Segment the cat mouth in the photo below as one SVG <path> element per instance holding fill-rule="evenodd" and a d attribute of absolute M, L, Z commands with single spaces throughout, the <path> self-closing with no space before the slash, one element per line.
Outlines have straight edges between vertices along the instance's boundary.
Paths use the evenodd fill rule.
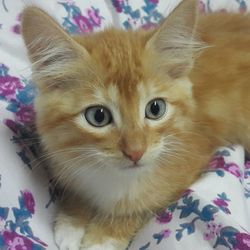
<path fill-rule="evenodd" d="M 137 163 L 133 163 L 127 166 L 123 167 L 124 170 L 127 170 L 132 169 L 130 170 L 134 169 L 138 169 L 143 167 L 143 164 L 136 162 Z"/>

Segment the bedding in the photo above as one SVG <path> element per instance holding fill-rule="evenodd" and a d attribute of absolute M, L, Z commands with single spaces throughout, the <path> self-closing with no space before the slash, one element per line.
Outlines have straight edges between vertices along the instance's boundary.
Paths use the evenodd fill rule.
<path fill-rule="evenodd" d="M 38 162 L 37 158 L 39 153 L 39 141 L 34 129 L 34 120 L 33 101 L 36 94 L 36 90 L 30 76 L 30 67 L 20 32 L 21 11 L 27 1 L 1 0 L 0 5 L 0 250 L 52 250 L 57 249 L 54 243 L 52 234 L 53 220 L 56 210 L 56 195 L 50 179 L 45 170 L 45 158 L 41 157 Z M 177 202 L 173 204 L 160 214 L 155 216 L 136 236 L 131 242 L 127 250 L 204 249 L 222 249 L 245 250 L 250 249 L 250 161 L 240 145 L 236 145 L 229 148 L 221 148 L 216 152 L 207 169 L 199 180 L 188 189 Z M 142 27 L 146 29 L 155 27 L 181 0 L 107 0 L 103 1 L 95 0 L 90 1 L 72 0 L 33 0 L 32 4 L 39 6 L 52 15 L 69 33 L 76 34 L 97 31 L 109 25 L 113 25 L 119 28 L 129 29 Z M 244 14 L 250 4 L 250 0 L 205 0 L 199 2 L 200 12 L 223 11 L 238 11 Z"/>

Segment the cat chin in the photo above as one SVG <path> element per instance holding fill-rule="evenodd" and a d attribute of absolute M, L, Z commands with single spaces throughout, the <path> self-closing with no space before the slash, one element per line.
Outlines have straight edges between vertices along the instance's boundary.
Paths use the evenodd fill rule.
<path fill-rule="evenodd" d="M 145 165 L 141 163 L 133 163 L 131 164 L 121 168 L 123 170 L 132 170 L 130 171 L 141 169 L 145 167 Z"/>
<path fill-rule="evenodd" d="M 152 163 L 151 164 L 145 163 L 135 163 L 137 164 L 132 164 L 126 165 L 122 167 L 119 167 L 119 171 L 121 175 L 125 175 L 124 176 L 128 174 L 128 175 L 133 174 L 134 176 L 134 174 L 138 175 L 138 177 L 144 173 L 146 173 L 152 171 L 156 168 L 156 165 Z"/>
<path fill-rule="evenodd" d="M 139 167 L 130 166 L 133 165 L 128 163 L 123 162 L 123 166 L 116 164 L 110 164 L 106 163 L 105 166 L 97 171 L 94 168 L 93 170 L 89 169 L 82 173 L 78 175 L 74 182 L 72 182 L 71 189 L 79 195 L 80 198 L 83 194 L 83 199 L 87 198 L 93 205 L 99 208 L 103 211 L 110 212 L 114 207 L 116 203 L 128 196 L 129 196 L 132 201 L 136 197 L 137 197 L 139 186 L 140 179 L 149 175 L 157 167 L 148 163 L 141 162 Z"/>

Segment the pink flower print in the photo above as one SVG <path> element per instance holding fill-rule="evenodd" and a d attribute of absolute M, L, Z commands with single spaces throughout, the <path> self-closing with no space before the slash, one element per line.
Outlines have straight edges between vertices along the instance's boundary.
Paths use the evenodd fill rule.
<path fill-rule="evenodd" d="M 250 250 L 250 234 L 242 233 L 237 233 L 236 236 L 236 242 L 237 242 L 234 248 L 234 250 Z"/>
<path fill-rule="evenodd" d="M 87 18 L 81 15 L 78 15 L 73 18 L 81 32 L 86 33 L 90 32 L 94 29 L 93 28 L 91 24 Z"/>
<path fill-rule="evenodd" d="M 145 23 L 147 24 L 143 24 L 142 27 L 141 25 L 142 29 L 149 30 L 157 27 L 157 24 L 153 23 Z"/>
<path fill-rule="evenodd" d="M 10 100 L 11 99 L 15 97 L 16 89 L 22 89 L 23 87 L 23 86 L 18 78 L 10 76 L 0 76 L 0 95 L 5 97 L 6 98 Z"/>
<path fill-rule="evenodd" d="M 25 190 L 23 191 L 21 191 L 21 193 L 23 197 L 26 209 L 32 214 L 34 214 L 35 210 L 34 207 L 35 209 L 35 202 L 33 196 L 29 191 Z"/>
<path fill-rule="evenodd" d="M 113 5 L 118 13 L 121 13 L 122 12 L 122 8 L 124 0 L 112 0 L 113 4 Z"/>
<path fill-rule="evenodd" d="M 181 197 L 187 196 L 193 192 L 193 190 L 192 189 L 188 189 L 184 191 L 181 196 L 183 196 Z"/>
<path fill-rule="evenodd" d="M 163 236 L 163 238 L 168 238 L 171 234 L 171 230 L 170 229 L 166 229 L 166 230 L 161 231 L 161 233 Z"/>
<path fill-rule="evenodd" d="M 88 16 L 95 25 L 100 26 L 101 24 L 101 18 L 98 14 L 98 11 L 94 9 L 88 9 L 87 12 Z"/>
<path fill-rule="evenodd" d="M 6 119 L 5 121 L 4 119 L 4 124 L 16 134 L 18 133 L 18 128 L 17 123 L 10 119 Z"/>
<path fill-rule="evenodd" d="M 6 231 L 3 233 L 3 237 L 5 245 L 9 248 L 6 249 L 11 250 L 32 250 L 32 241 L 27 238 L 24 237 L 20 235 L 15 232 L 12 232 Z"/>
<path fill-rule="evenodd" d="M 231 213 L 228 207 L 230 205 L 227 203 L 231 201 L 227 196 L 225 192 L 224 192 L 220 194 L 218 194 L 218 198 L 214 199 L 213 202 L 216 205 L 225 213 L 227 214 L 231 214 Z"/>
<path fill-rule="evenodd" d="M 223 206 L 228 206 L 227 202 L 226 202 L 222 199 L 218 198 L 213 201 L 215 205 L 220 206 L 218 207 Z"/>
<path fill-rule="evenodd" d="M 203 238 L 205 241 L 209 241 L 215 238 L 215 235 L 213 233 L 209 232 L 210 233 L 207 232 L 203 234 Z"/>
<path fill-rule="evenodd" d="M 250 161 L 246 161 L 245 164 L 244 178 L 246 179 L 250 177 Z"/>
<path fill-rule="evenodd" d="M 214 200 L 213 199 L 213 203 L 218 206 L 221 210 L 227 214 L 231 214 L 231 213 L 228 207 L 228 204 L 225 200 L 218 198 Z"/>
<path fill-rule="evenodd" d="M 208 231 L 204 232 L 203 236 L 204 240 L 209 241 L 213 239 L 217 236 L 219 235 L 221 228 L 222 230 L 222 226 L 221 224 L 217 224 L 213 222 L 211 222 L 207 224 L 207 230 Z"/>
<path fill-rule="evenodd" d="M 15 25 L 12 27 L 12 31 L 17 34 L 21 34 L 21 25 L 20 24 L 22 15 L 20 14 L 18 14 L 16 19 L 19 23 Z"/>
<path fill-rule="evenodd" d="M 150 0 L 150 2 L 154 4 L 158 4 L 159 2 L 159 0 Z"/>
<path fill-rule="evenodd" d="M 157 215 L 156 222 L 160 224 L 165 224 L 169 223 L 172 219 L 172 213 L 168 212 L 163 212 L 163 213 L 158 216 Z"/>
<path fill-rule="evenodd" d="M 201 13 L 207 12 L 206 11 L 206 6 L 204 2 L 200 0 L 199 3 L 199 9 Z"/>
<path fill-rule="evenodd" d="M 226 166 L 226 170 L 232 174 L 239 178 L 240 176 L 241 178 L 241 173 L 240 168 L 237 164 L 233 163 L 228 164 Z"/>
<path fill-rule="evenodd" d="M 20 34 L 21 34 L 21 26 L 18 24 L 17 24 L 13 26 L 12 29 L 13 33 Z"/>
<path fill-rule="evenodd" d="M 153 238 L 157 240 L 157 244 L 161 244 L 160 243 L 163 239 L 167 238 L 171 235 L 171 231 L 170 229 L 166 229 L 164 230 L 163 230 L 159 233 L 154 234 L 153 237 Z"/>
<path fill-rule="evenodd" d="M 246 169 L 250 169 L 250 161 L 246 161 L 245 163 L 245 167 Z"/>
<path fill-rule="evenodd" d="M 29 124 L 27 123 L 32 123 L 34 121 L 34 117 L 35 115 L 34 110 L 32 105 L 21 105 L 16 113 L 17 122 L 18 121 L 22 123 Z"/>
<path fill-rule="evenodd" d="M 223 157 L 221 156 L 217 156 L 215 157 L 210 161 L 209 165 L 208 165 L 210 169 L 223 168 L 224 168 L 225 164 L 225 161 Z"/>
<path fill-rule="evenodd" d="M 245 13 L 247 11 L 247 7 L 246 0 L 236 0 L 240 6 L 239 7 L 239 12 L 241 13 Z"/>

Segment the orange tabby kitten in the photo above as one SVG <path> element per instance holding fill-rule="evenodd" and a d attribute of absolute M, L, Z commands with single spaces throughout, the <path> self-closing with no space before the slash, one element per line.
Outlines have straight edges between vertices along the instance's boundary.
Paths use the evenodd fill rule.
<path fill-rule="evenodd" d="M 184 0 L 162 24 L 155 31 L 126 31 L 110 29 L 90 35 L 71 37 L 51 18 L 44 12 L 34 7 L 26 8 L 23 14 L 22 32 L 30 60 L 33 64 L 33 78 L 39 90 L 35 105 L 37 115 L 36 122 L 44 149 L 50 158 L 50 169 L 58 182 L 67 192 L 62 202 L 62 208 L 56 220 L 55 231 L 55 239 L 59 249 L 112 250 L 121 250 L 125 248 L 129 240 L 147 220 L 150 216 L 166 206 L 172 201 L 197 178 L 208 161 L 216 147 L 230 143 L 240 143 L 249 148 L 249 138 L 250 102 L 248 96 L 250 89 L 249 79 L 250 75 L 250 17 L 224 13 L 201 16 L 197 22 L 196 0 Z"/>

